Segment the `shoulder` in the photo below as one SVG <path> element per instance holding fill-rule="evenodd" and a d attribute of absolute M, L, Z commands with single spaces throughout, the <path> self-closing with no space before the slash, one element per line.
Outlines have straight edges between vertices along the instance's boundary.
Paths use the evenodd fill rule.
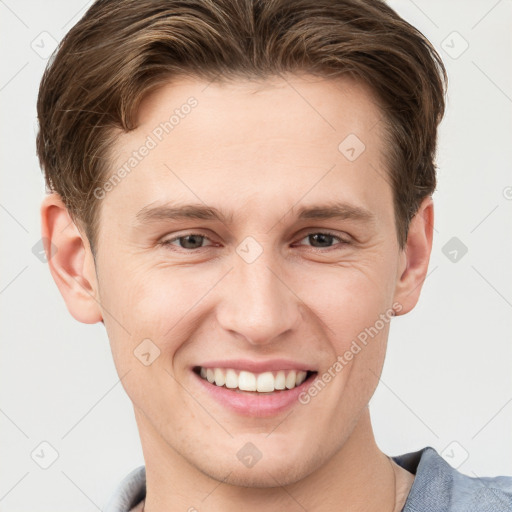
<path fill-rule="evenodd" d="M 432 512 L 512 512 L 512 476 L 505 476 L 483 477 L 466 475 L 452 467 L 431 447 L 427 447 L 419 451 L 393 457 L 397 463 L 415 475 L 415 478 L 402 512 L 417 512 L 425 510 Z"/>
<path fill-rule="evenodd" d="M 135 508 L 145 498 L 146 488 L 146 477 L 145 466 L 140 466 L 126 475 L 116 488 L 107 505 L 103 508 L 104 512 L 129 512 Z"/>

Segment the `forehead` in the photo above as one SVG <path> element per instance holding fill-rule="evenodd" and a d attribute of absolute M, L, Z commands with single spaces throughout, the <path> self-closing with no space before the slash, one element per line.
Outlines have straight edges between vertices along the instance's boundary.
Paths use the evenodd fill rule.
<path fill-rule="evenodd" d="M 382 116 L 377 95 L 367 84 L 348 76 L 331 79 L 311 75 L 306 73 L 296 74 L 288 73 L 263 79 L 226 79 L 208 81 L 197 78 L 179 76 L 146 96 L 140 105 L 138 115 L 139 126 L 144 125 L 149 128 L 148 123 L 169 118 L 170 109 L 179 109 L 191 95 L 196 98 L 200 107 L 194 110 L 194 117 L 203 124 L 204 128 L 213 127 L 218 128 L 221 123 L 224 132 L 235 129 L 234 122 L 238 122 L 238 128 L 253 130 L 255 122 L 260 121 L 268 135 L 294 131 L 298 138 L 305 136 L 308 140 L 328 129 L 340 136 L 348 129 L 362 133 L 377 126 Z M 294 121 L 309 119 L 309 130 Z M 236 130 L 241 139 L 245 131 Z M 271 121 L 277 119 L 281 122 L 272 126 Z M 253 137 L 259 135 L 252 132 Z M 187 132 L 182 126 L 181 131 Z"/>
<path fill-rule="evenodd" d="M 205 202 L 214 207 L 229 202 L 240 211 L 250 205 L 268 209 L 280 204 L 289 208 L 305 197 L 312 202 L 321 199 L 343 200 L 357 195 L 360 205 L 378 207 L 382 199 L 390 205 L 391 193 L 384 168 L 381 113 L 375 96 L 368 86 L 348 77 L 333 80 L 305 75 L 284 75 L 263 80 L 248 80 L 212 82 L 186 77 L 177 78 L 149 94 L 140 104 L 137 129 L 121 135 L 116 143 L 113 160 L 113 172 L 125 164 L 133 153 L 151 140 L 151 148 L 110 195 L 114 199 L 122 194 L 141 209 L 153 202 L 178 199 L 182 202 Z"/>

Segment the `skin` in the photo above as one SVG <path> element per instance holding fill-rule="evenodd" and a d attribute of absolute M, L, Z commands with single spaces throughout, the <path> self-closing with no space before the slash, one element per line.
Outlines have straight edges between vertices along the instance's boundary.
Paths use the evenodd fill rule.
<path fill-rule="evenodd" d="M 147 479 L 146 512 L 188 510 L 191 506 L 202 511 L 300 511 L 400 511 L 414 477 L 394 463 L 376 446 L 368 408 L 384 363 L 389 323 L 306 405 L 295 403 L 290 410 L 267 418 L 238 415 L 209 398 L 189 368 L 215 359 L 262 359 L 285 358 L 309 363 L 322 375 L 363 331 L 394 305 L 399 304 L 397 315 L 408 313 L 417 302 L 427 271 L 432 244 L 433 202 L 428 196 L 411 222 L 405 251 L 398 246 L 391 188 L 385 177 L 382 123 L 377 101 L 369 88 L 346 77 L 335 81 L 304 75 L 291 75 L 258 82 L 207 83 L 193 78 L 178 78 L 145 98 L 139 110 L 139 126 L 133 132 L 120 134 L 111 157 L 113 170 L 118 169 L 172 111 L 193 95 L 199 103 L 101 202 L 101 219 L 96 261 L 81 227 L 74 224 L 57 194 L 48 195 L 41 206 L 42 232 L 59 249 L 49 260 L 50 270 L 73 318 L 85 323 L 103 322 L 108 333 L 115 365 L 133 405 L 146 463 Z M 198 219 L 137 224 L 136 212 L 158 201 L 205 204 L 233 214 L 231 222 Z M 296 220 L 299 207 L 342 201 L 370 211 L 373 222 L 350 219 Z M 349 161 L 337 147 L 352 132 L 367 146 L 357 160 Z M 145 366 L 132 353 L 148 337 L 161 352 L 151 365 Z M 248 235 L 261 246 L 262 254 L 249 265 L 235 250 Z M 263 454 L 254 467 L 246 468 L 235 455 L 249 441 Z M 194 247 L 188 238 L 163 247 L 159 242 L 197 232 L 204 235 Z M 308 235 L 326 231 L 340 237 L 320 241 Z"/>

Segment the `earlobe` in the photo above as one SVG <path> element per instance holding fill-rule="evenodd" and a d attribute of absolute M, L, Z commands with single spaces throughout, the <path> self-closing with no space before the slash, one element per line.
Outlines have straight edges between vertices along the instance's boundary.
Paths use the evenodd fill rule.
<path fill-rule="evenodd" d="M 46 196 L 41 205 L 41 228 L 50 271 L 65 302 L 68 310 L 75 319 L 81 322 L 90 324 L 102 321 L 102 317 L 98 299 L 98 289 L 94 261 L 87 238 L 79 230 L 71 218 L 60 196 L 56 192 Z"/>
<path fill-rule="evenodd" d="M 427 275 L 433 239 L 434 208 L 432 199 L 429 195 L 422 202 L 416 214 L 410 222 L 406 246 L 401 255 L 401 263 L 397 280 L 394 300 L 402 306 L 396 315 L 402 315 L 412 310 L 416 304 L 419 298 L 423 283 Z"/>

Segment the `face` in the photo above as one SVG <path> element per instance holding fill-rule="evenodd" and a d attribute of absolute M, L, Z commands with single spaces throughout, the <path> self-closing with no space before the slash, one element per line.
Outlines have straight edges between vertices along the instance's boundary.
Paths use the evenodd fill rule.
<path fill-rule="evenodd" d="M 369 89 L 346 78 L 335 81 L 297 75 L 260 82 L 208 83 L 188 78 L 173 81 L 147 97 L 141 105 L 138 129 L 119 136 L 112 154 L 112 173 L 126 167 L 100 200 L 101 222 L 96 263 L 98 296 L 117 371 L 133 404 L 143 442 L 164 456 L 179 457 L 208 477 L 242 485 L 261 486 L 292 483 L 306 476 L 332 458 L 350 438 L 375 389 L 383 364 L 391 312 L 404 260 L 398 246 L 391 188 L 384 176 L 381 114 Z"/>

